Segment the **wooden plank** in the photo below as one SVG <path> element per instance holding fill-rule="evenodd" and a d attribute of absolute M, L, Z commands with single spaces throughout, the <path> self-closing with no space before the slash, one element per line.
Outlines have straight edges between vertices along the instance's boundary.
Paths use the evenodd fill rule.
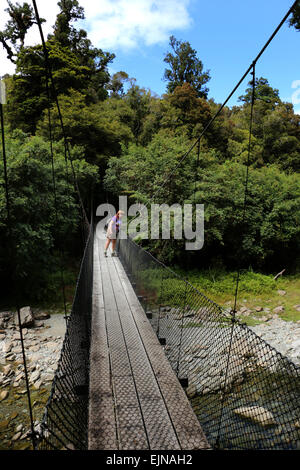
<path fill-rule="evenodd" d="M 155 377 L 139 334 L 132 316 L 132 312 L 121 284 L 115 265 L 121 261 L 113 259 L 110 264 L 110 269 L 111 283 L 113 287 L 122 327 L 135 383 L 149 442 L 150 448 L 154 450 L 179 450 L 180 448 L 176 434 L 168 413 L 165 403 L 160 391 Z"/>
<path fill-rule="evenodd" d="M 89 449 L 141 450 L 146 449 L 158 450 L 195 449 L 204 449 L 209 447 L 198 421 L 182 388 L 179 383 L 149 322 L 141 306 L 118 258 L 104 257 L 104 242 L 95 238 L 94 255 L 93 305 L 90 379 L 89 438 Z"/>
<path fill-rule="evenodd" d="M 99 256 L 101 271 L 105 314 L 111 369 L 111 380 L 113 385 L 115 405 L 116 422 L 119 445 L 119 449 L 125 450 L 130 449 L 141 450 L 149 448 L 146 431 L 145 431 L 143 419 L 132 373 L 126 345 L 121 325 L 114 293 L 111 282 L 109 271 L 110 258 L 105 258 L 100 250 Z M 99 242 L 99 247 L 101 251 L 101 245 Z"/>
<path fill-rule="evenodd" d="M 178 380 L 166 358 L 163 349 L 158 340 L 141 306 L 122 266 L 119 260 L 115 260 L 115 265 L 129 305 L 130 305 L 135 322 L 157 380 L 160 389 L 163 395 L 170 416 L 177 433 L 181 448 L 185 450 L 196 449 L 208 449 L 209 445 L 206 439 L 199 422 Z"/>
<path fill-rule="evenodd" d="M 94 248 L 94 266 L 93 289 L 93 303 L 92 314 L 91 337 L 90 364 L 89 403 L 89 425 L 88 446 L 90 450 L 111 449 L 118 449 L 115 415 L 114 410 L 114 400 L 110 377 L 110 364 L 108 350 L 108 345 L 106 332 L 103 295 L 101 283 L 98 250 L 98 244 L 95 239 Z"/>

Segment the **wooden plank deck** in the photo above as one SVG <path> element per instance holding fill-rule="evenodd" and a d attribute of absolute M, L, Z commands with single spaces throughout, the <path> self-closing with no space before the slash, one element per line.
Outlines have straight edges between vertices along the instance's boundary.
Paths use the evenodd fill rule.
<path fill-rule="evenodd" d="M 165 356 L 164 352 L 138 300 L 119 259 L 111 256 L 104 258 L 104 240 L 98 240 L 95 235 L 94 255 L 93 308 L 90 362 L 89 431 L 89 450 L 179 450 L 205 449 L 209 447 L 200 425 L 178 380 Z"/>

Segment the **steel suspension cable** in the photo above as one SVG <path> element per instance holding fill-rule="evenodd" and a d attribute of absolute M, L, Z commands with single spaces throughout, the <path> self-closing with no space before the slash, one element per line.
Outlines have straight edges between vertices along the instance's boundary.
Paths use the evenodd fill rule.
<path fill-rule="evenodd" d="M 295 8 L 299 0 L 295 0 L 293 4 L 281 21 L 277 27 L 273 32 L 256 57 L 230 93 L 214 115 L 207 124 L 199 136 L 196 140 L 187 151 L 182 156 L 177 164 L 174 169 L 164 176 L 164 180 L 163 182 L 150 198 L 144 207 L 146 208 L 150 206 L 157 194 L 161 192 L 162 189 L 167 183 L 173 174 L 174 174 L 194 148 L 198 145 L 197 156 L 197 168 L 199 164 L 200 146 L 200 142 L 202 138 L 210 127 L 220 114 L 230 99 L 237 90 L 247 76 L 251 71 L 264 52 L 270 44 Z M 142 210 L 139 213 L 131 219 L 131 222 L 137 218 L 139 214 L 142 215 Z M 194 193 L 194 202 L 195 200 L 195 196 L 196 184 L 197 180 L 195 178 Z"/>
<path fill-rule="evenodd" d="M 0 118 L 1 126 L 2 148 L 2 154 L 4 170 L 4 180 L 5 192 L 7 215 L 7 222 L 9 234 L 9 238 L 10 254 L 9 259 L 12 260 L 12 278 L 13 284 L 16 284 L 17 273 L 15 271 L 16 266 L 15 259 L 15 246 L 11 218 L 11 210 L 9 192 L 9 184 L 7 168 L 7 162 L 5 140 L 4 119 L 2 102 L 0 102 Z M 16 307 L 21 345 L 23 362 L 25 379 L 29 413 L 31 431 L 30 436 L 32 441 L 33 449 L 36 449 L 36 434 L 34 427 L 33 415 L 30 392 L 25 350 L 22 329 L 20 312 L 19 291 L 18 286 L 14 285 L 17 298 Z"/>
<path fill-rule="evenodd" d="M 173 175 L 196 146 L 198 146 L 197 153 L 197 169 L 199 165 L 200 147 L 200 143 L 202 138 L 210 127 L 220 114 L 230 99 L 250 72 L 253 70 L 255 71 L 255 67 L 257 62 L 275 37 L 294 9 L 297 4 L 298 4 L 298 0 L 296 0 L 288 11 L 285 15 L 277 27 L 273 32 L 256 57 L 230 93 L 214 115 L 207 124 L 202 131 L 197 139 L 187 151 L 180 159 L 175 168 L 168 173 L 164 178 L 164 181 L 154 193 L 150 199 L 145 205 L 146 209 L 149 205 L 150 206 L 156 196 L 162 189 L 167 183 Z M 235 301 L 234 310 L 236 309 L 236 300 L 240 274 L 238 274 L 235 297 Z M 195 202 L 195 197 L 197 177 L 197 170 L 194 185 L 194 204 Z M 139 216 L 138 214 L 131 220 L 132 221 Z M 247 167 L 247 179 L 248 177 L 248 165 Z M 164 246 L 162 252 L 165 250 L 165 244 Z M 244 204 L 244 211 L 246 206 Z M 142 216 L 142 211 L 140 213 Z M 252 126 L 251 129 L 252 132 Z"/>
<path fill-rule="evenodd" d="M 184 161 L 191 152 L 196 146 L 207 131 L 220 114 L 230 99 L 234 94 L 247 76 L 251 71 L 253 67 L 257 62 L 275 37 L 294 9 L 298 3 L 299 0 L 296 0 L 281 21 L 270 37 L 257 55 L 241 78 L 230 93 L 214 115 L 206 125 L 201 133 L 194 143 L 190 147 L 187 152 L 183 154 L 175 168 L 164 177 L 164 182 L 163 182 L 150 200 L 150 203 L 166 184 L 171 177 Z"/>

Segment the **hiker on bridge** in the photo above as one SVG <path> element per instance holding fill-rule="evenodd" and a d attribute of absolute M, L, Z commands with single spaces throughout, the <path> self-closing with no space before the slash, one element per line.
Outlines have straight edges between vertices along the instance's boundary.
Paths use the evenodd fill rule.
<path fill-rule="evenodd" d="M 104 254 L 107 258 L 107 250 L 110 244 L 111 241 L 112 244 L 112 252 L 111 256 L 117 256 L 117 252 L 116 254 L 115 249 L 117 238 L 118 232 L 119 232 L 122 221 L 122 217 L 124 214 L 124 212 L 120 210 L 115 214 L 117 215 L 113 216 L 108 225 L 107 232 L 107 240 L 105 246 Z"/>

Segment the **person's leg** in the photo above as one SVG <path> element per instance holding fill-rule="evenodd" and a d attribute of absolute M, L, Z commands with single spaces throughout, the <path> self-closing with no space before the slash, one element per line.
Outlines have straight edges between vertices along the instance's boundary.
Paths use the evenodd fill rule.
<path fill-rule="evenodd" d="M 115 254 L 115 252 L 116 240 L 117 242 L 116 238 L 112 240 L 112 256 L 116 255 Z"/>
<path fill-rule="evenodd" d="M 107 255 L 107 250 L 111 241 L 108 237 L 105 245 L 104 254 L 106 257 Z"/>

